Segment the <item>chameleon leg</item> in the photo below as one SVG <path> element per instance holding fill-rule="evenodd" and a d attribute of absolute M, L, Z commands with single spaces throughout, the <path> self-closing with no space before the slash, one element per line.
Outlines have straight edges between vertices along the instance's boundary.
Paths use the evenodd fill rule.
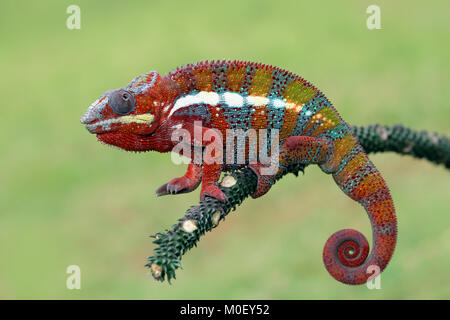
<path fill-rule="evenodd" d="M 325 244 L 323 255 L 324 264 L 328 271 L 336 280 L 348 284 L 364 284 L 375 271 L 375 275 L 384 270 L 391 258 L 395 248 L 397 236 L 397 224 L 394 205 L 388 188 L 381 175 L 357 142 L 353 141 L 354 145 L 350 152 L 343 154 L 334 154 L 330 157 L 329 161 L 321 166 L 324 171 L 330 173 L 330 163 L 338 163 L 338 169 L 334 168 L 332 174 L 335 181 L 345 194 L 362 205 L 365 209 L 372 224 L 373 242 L 373 249 L 368 257 L 369 246 L 365 237 L 358 231 L 351 229 L 340 230 L 332 235 Z"/>
<path fill-rule="evenodd" d="M 155 192 L 157 196 L 161 196 L 169 194 L 177 194 L 190 192 L 196 189 L 199 185 L 201 181 L 202 177 L 202 167 L 192 162 L 188 166 L 187 170 L 184 176 L 172 179 L 171 181 L 159 187 Z"/>
<path fill-rule="evenodd" d="M 222 202 L 227 202 L 227 197 L 224 192 L 219 189 L 218 185 L 218 181 L 220 177 L 222 170 L 222 164 L 208 164 L 204 163 L 203 168 L 203 172 L 201 192 L 200 197 L 201 201 L 204 200 L 205 196 L 210 196 L 217 199 Z"/>
<path fill-rule="evenodd" d="M 325 162 L 329 153 L 331 145 L 328 141 L 318 138 L 303 136 L 293 136 L 287 138 L 282 145 L 279 152 L 278 162 L 278 170 L 275 174 L 267 175 L 264 174 L 263 169 L 269 166 L 258 162 L 249 164 L 249 166 L 255 173 L 258 177 L 258 182 L 256 190 L 252 197 L 257 198 L 267 193 L 280 175 L 287 169 L 288 165 L 296 163 L 309 164 L 319 164 Z"/>

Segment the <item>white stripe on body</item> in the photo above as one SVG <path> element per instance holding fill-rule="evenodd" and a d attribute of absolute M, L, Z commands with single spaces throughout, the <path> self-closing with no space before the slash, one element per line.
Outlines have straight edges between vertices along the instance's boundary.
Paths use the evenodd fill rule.
<path fill-rule="evenodd" d="M 191 94 L 178 98 L 175 102 L 167 118 L 169 118 L 178 110 L 198 104 L 205 104 L 215 106 L 219 104 L 219 103 L 226 107 L 240 108 L 246 106 L 265 106 L 269 104 L 275 108 L 293 107 L 293 103 L 286 103 L 285 100 L 277 98 L 269 98 L 262 96 L 244 96 L 238 93 L 232 92 L 226 92 L 219 94 L 214 92 L 202 91 L 197 93 Z"/>

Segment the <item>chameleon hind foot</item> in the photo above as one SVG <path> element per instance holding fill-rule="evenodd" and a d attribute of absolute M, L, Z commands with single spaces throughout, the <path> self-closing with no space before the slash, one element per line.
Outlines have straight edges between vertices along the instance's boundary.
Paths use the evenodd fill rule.
<path fill-rule="evenodd" d="M 257 186 L 255 192 L 250 196 L 255 199 L 260 197 L 267 193 L 275 182 L 276 182 L 276 177 L 278 177 L 274 174 L 268 175 L 264 175 L 262 171 L 263 169 L 269 167 L 265 165 L 260 163 L 251 163 L 247 166 L 256 174 L 257 178 Z"/>

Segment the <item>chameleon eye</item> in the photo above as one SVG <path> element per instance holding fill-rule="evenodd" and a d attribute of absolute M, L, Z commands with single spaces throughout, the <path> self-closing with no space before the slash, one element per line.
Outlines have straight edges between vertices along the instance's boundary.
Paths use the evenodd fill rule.
<path fill-rule="evenodd" d="M 119 115 L 126 115 L 132 112 L 135 108 L 135 99 L 133 95 L 129 92 L 125 90 L 117 90 L 110 95 L 109 100 L 109 104 L 114 112 Z"/>

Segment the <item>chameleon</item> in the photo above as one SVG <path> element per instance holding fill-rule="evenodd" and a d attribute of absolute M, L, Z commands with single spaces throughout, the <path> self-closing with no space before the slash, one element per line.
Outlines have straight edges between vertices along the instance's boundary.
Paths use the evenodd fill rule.
<path fill-rule="evenodd" d="M 189 148 L 203 152 L 218 139 L 226 146 L 227 130 L 252 130 L 264 137 L 278 136 L 275 145 L 277 152 L 277 168 L 271 175 L 264 172 L 271 164 L 258 158 L 238 164 L 225 162 L 195 161 L 193 152 L 185 174 L 172 180 L 155 190 L 158 196 L 190 192 L 200 187 L 200 199 L 211 197 L 225 203 L 227 198 L 217 185 L 222 172 L 238 167 L 249 167 L 257 175 L 257 186 L 252 198 L 258 198 L 266 194 L 277 179 L 285 174 L 291 165 L 318 165 L 324 173 L 331 175 L 337 185 L 349 197 L 363 206 L 371 222 L 373 242 L 372 251 L 364 234 L 352 229 L 343 229 L 331 235 L 324 246 L 323 255 L 324 265 L 332 277 L 345 284 L 356 285 L 366 283 L 370 277 L 383 271 L 391 259 L 397 242 L 397 223 L 394 204 L 387 184 L 360 144 L 352 129 L 343 119 L 327 97 L 318 89 L 300 76 L 280 68 L 256 62 L 224 61 L 205 61 L 182 66 L 162 76 L 154 70 L 135 78 L 124 88 L 107 91 L 91 104 L 81 120 L 89 132 L 96 135 L 100 142 L 128 151 L 142 152 L 146 151 L 169 152 L 174 151 L 179 141 L 172 138 L 177 130 L 184 130 L 194 137 L 197 132 L 205 133 L 213 129 L 220 138 L 192 140 Z M 249 157 L 251 148 L 246 140 L 245 159 Z"/>

